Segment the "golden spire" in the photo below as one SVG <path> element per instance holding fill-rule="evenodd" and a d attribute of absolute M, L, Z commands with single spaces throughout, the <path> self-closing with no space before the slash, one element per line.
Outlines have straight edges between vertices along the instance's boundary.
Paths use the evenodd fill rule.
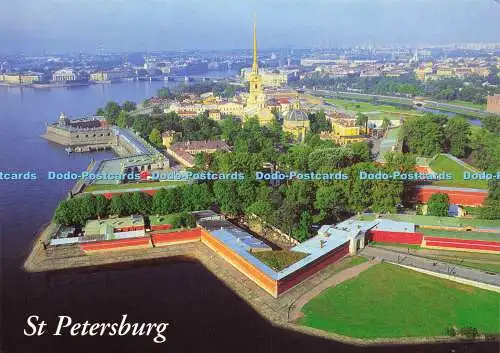
<path fill-rule="evenodd" d="M 254 14 L 253 33 L 253 57 L 252 72 L 257 73 L 258 73 L 258 68 L 257 49 L 257 41 L 256 22 L 256 18 Z"/>

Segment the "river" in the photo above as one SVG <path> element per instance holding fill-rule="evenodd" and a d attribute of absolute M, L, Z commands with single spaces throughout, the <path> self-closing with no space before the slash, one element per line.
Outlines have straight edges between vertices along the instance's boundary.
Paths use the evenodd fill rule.
<path fill-rule="evenodd" d="M 71 188 L 72 181 L 48 181 L 43 177 L 35 181 L 0 181 L 1 318 L 0 325 L 0 351 L 4 353 L 55 353 L 68 352 L 145 353 L 156 352 L 189 353 L 204 352 L 229 353 L 292 352 L 427 352 L 494 352 L 497 346 L 493 343 L 471 344 L 443 344 L 362 348 L 347 345 L 277 328 L 268 323 L 213 275 L 197 262 L 181 260 L 111 266 L 105 268 L 34 274 L 24 272 L 21 267 L 29 251 L 35 235 L 50 219 L 57 204 Z M 155 93 L 165 82 L 127 82 L 118 84 L 44 90 L 0 87 L 0 171 L 36 171 L 42 176 L 51 170 L 80 171 L 88 165 L 91 154 L 73 154 L 68 156 L 63 149 L 40 138 L 45 128 L 45 122 L 55 121 L 61 111 L 73 117 L 94 112 L 110 100 L 121 102 L 125 100 L 141 101 Z M 165 344 L 154 344 L 151 337 L 56 337 L 49 335 L 34 337 L 22 336 L 28 315 L 37 315 L 48 322 L 48 328 L 52 331 L 59 315 L 70 315 L 75 321 L 110 322 L 119 320 L 126 313 L 131 321 L 158 322 L 166 321 L 170 323 Z M 110 151 L 91 155 L 95 158 L 110 156 Z"/>

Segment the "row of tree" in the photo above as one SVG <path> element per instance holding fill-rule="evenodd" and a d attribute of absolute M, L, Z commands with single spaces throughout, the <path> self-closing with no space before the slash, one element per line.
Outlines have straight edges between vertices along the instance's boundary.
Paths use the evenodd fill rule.
<path fill-rule="evenodd" d="M 209 208 L 214 201 L 213 196 L 208 184 L 189 184 L 178 187 L 160 190 L 152 197 L 146 193 L 140 192 L 126 193 L 114 195 L 110 200 L 101 195 L 84 194 L 82 197 L 76 197 L 60 202 L 55 212 L 54 219 L 56 223 L 63 225 L 84 225 L 88 220 L 103 218 L 110 216 L 126 216 L 134 214 L 140 214 L 144 215 L 155 214 L 166 215 L 176 213 L 184 213 Z M 180 218 L 179 222 L 186 222 Z"/>
<path fill-rule="evenodd" d="M 457 157 L 465 157 L 470 140 L 471 132 L 470 123 L 463 117 L 457 116 L 450 118 L 440 115 L 428 114 L 423 117 L 408 118 L 404 122 L 399 136 L 402 140 L 406 149 L 410 152 L 422 156 L 431 157 L 438 153 L 447 152 Z"/>

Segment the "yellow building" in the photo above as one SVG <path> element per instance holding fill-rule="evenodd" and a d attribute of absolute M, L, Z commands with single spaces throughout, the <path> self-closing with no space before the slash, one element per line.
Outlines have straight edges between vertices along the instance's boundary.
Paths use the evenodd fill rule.
<path fill-rule="evenodd" d="M 43 74 L 39 73 L 32 72 L 28 72 L 26 73 L 6 73 L 0 76 L 5 83 L 12 84 L 30 84 L 38 82 L 42 80 Z"/>
<path fill-rule="evenodd" d="M 162 142 L 164 146 L 168 148 L 169 147 L 172 145 L 176 132 L 172 130 L 168 130 L 170 131 L 164 131 L 166 132 L 162 133 Z"/>
<path fill-rule="evenodd" d="M 307 133 L 310 129 L 310 122 L 308 117 L 306 113 L 300 110 L 293 110 L 284 117 L 283 124 L 283 130 L 284 132 L 292 134 L 296 141 L 303 142 Z"/>
<path fill-rule="evenodd" d="M 454 75 L 454 71 L 452 68 L 446 67 L 440 67 L 442 68 L 438 68 L 436 72 L 436 75 L 441 78 L 445 77 L 446 78 L 453 77 Z"/>
<path fill-rule="evenodd" d="M 356 125 L 356 119 L 352 118 L 342 118 L 338 119 L 331 119 L 332 127 L 332 131 L 331 135 L 334 141 L 339 144 L 342 145 L 350 143 L 361 142 L 366 140 L 366 137 L 362 135 L 362 128 Z"/>
<path fill-rule="evenodd" d="M 269 124 L 275 119 L 275 117 L 271 110 L 266 104 L 266 96 L 263 89 L 262 77 L 259 73 L 257 53 L 257 47 L 256 24 L 254 20 L 253 37 L 253 59 L 252 70 L 249 76 L 249 94 L 247 98 L 245 109 L 245 117 L 257 117 L 261 126 Z"/>
<path fill-rule="evenodd" d="M 216 109 L 213 109 L 208 111 L 208 116 L 210 119 L 218 121 L 221 120 L 221 114 L 220 110 Z"/>

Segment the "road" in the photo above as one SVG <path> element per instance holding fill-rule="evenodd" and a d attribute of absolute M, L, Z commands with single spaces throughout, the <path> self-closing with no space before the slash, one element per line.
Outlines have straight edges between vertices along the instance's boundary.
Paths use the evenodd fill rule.
<path fill-rule="evenodd" d="M 367 257 L 376 257 L 391 262 L 413 267 L 424 269 L 430 271 L 444 274 L 492 285 L 500 286 L 500 275 L 496 274 L 489 274 L 485 272 L 430 259 L 425 258 L 401 252 L 373 247 L 369 246 L 362 250 L 360 254 Z"/>

